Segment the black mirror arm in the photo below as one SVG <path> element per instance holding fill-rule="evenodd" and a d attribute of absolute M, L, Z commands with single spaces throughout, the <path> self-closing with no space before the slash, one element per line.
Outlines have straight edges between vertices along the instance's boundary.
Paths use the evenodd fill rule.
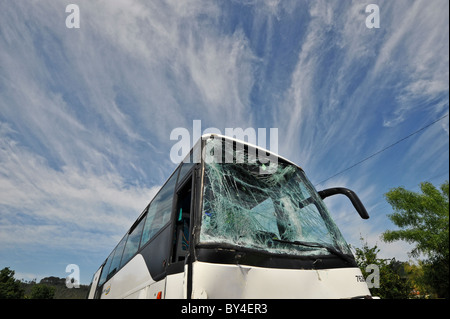
<path fill-rule="evenodd" d="M 337 194 L 341 194 L 344 195 L 349 198 L 355 208 L 361 217 L 363 219 L 367 219 L 369 218 L 369 214 L 357 195 L 352 191 L 346 188 L 329 188 L 331 189 L 326 189 L 318 192 L 319 196 L 323 199 Z"/>

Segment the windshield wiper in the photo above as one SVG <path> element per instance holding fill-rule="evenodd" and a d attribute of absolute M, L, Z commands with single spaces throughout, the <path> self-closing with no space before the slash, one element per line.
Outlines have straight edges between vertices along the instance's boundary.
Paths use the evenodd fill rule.
<path fill-rule="evenodd" d="M 307 247 L 316 248 L 321 248 L 325 249 L 332 254 L 337 256 L 348 263 L 353 264 L 355 263 L 354 259 L 332 247 L 318 243 L 314 242 L 293 241 L 281 240 L 282 239 L 272 238 L 272 240 L 277 242 L 296 245 Z"/>

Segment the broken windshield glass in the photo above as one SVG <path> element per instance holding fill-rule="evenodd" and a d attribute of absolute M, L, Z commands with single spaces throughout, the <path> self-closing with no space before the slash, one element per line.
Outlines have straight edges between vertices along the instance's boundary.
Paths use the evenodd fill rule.
<path fill-rule="evenodd" d="M 330 248 L 346 254 L 351 254 L 348 246 L 319 196 L 300 168 L 284 161 L 277 161 L 276 165 L 258 159 L 255 151 L 249 151 L 249 147 L 232 147 L 232 141 L 215 138 L 206 141 L 213 144 L 207 150 L 205 160 L 202 219 L 200 243 L 222 243 L 236 246 L 263 250 L 271 253 L 301 255 L 323 255 L 330 254 Z M 271 174 L 260 174 L 262 165 L 270 167 Z M 315 245 L 293 245 L 294 242 L 318 243 Z M 217 149 L 222 151 L 222 160 L 218 160 Z"/>

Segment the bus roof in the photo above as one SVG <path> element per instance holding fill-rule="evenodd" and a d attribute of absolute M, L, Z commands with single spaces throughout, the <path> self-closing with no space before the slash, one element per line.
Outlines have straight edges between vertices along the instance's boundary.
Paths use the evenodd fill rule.
<path fill-rule="evenodd" d="M 207 134 L 203 134 L 201 137 L 202 140 L 205 140 L 210 137 L 216 137 L 226 139 L 232 141 L 241 143 L 250 146 L 259 150 L 265 152 L 281 159 L 291 164 L 300 167 L 297 164 L 283 157 L 278 154 L 254 144 L 241 140 L 231 137 L 219 134 L 214 133 L 211 133 Z"/>

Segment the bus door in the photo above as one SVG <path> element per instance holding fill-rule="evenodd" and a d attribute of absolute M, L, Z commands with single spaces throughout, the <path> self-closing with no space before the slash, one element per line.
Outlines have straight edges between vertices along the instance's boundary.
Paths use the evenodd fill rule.
<path fill-rule="evenodd" d="M 190 245 L 190 230 L 193 205 L 193 188 L 192 175 L 183 178 L 181 186 L 177 188 L 175 199 L 175 211 L 173 215 L 172 227 L 173 231 L 171 253 L 167 268 L 166 289 L 165 298 L 170 299 L 175 298 L 177 299 L 186 298 L 186 292 L 187 276 L 186 272 L 187 268 L 186 264 Z"/>
<path fill-rule="evenodd" d="M 99 296 L 99 292 L 97 288 L 98 283 L 100 278 L 100 275 L 104 266 L 103 264 L 94 275 L 91 284 L 88 296 L 88 299 L 92 299 L 100 297 Z"/>

